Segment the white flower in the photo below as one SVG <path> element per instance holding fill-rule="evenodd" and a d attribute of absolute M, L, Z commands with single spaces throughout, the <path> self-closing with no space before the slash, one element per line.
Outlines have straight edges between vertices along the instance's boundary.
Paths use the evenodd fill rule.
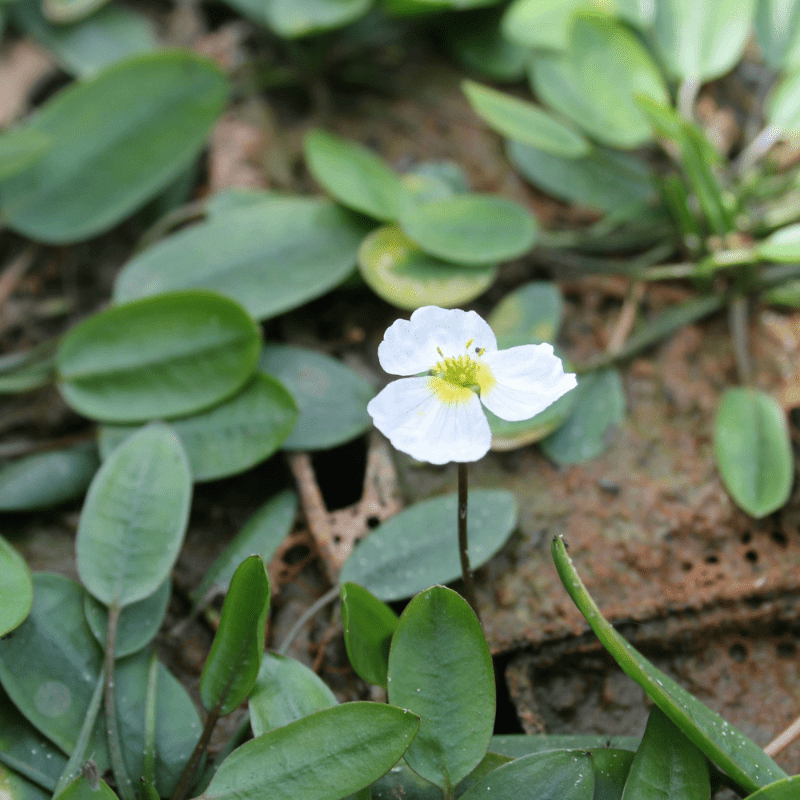
<path fill-rule="evenodd" d="M 419 460 L 436 464 L 475 461 L 487 452 L 491 443 L 491 431 L 480 403 L 504 420 L 517 421 L 535 416 L 576 385 L 575 374 L 564 374 L 562 363 L 549 344 L 527 345 L 498 350 L 496 339 L 489 325 L 475 311 L 449 310 L 427 305 L 414 311 L 409 320 L 398 320 L 388 328 L 378 350 L 380 364 L 386 372 L 404 377 L 389 384 L 369 403 L 367 409 L 377 427 L 395 447 Z"/>

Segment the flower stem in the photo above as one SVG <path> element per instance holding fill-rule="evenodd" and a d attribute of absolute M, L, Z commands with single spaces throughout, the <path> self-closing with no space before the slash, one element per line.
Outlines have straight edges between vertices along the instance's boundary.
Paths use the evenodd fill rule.
<path fill-rule="evenodd" d="M 475 590 L 472 571 L 470 564 L 468 552 L 467 518 L 468 506 L 468 479 L 467 464 L 459 462 L 458 467 L 458 531 L 459 549 L 465 597 L 480 621 L 480 617 Z"/>

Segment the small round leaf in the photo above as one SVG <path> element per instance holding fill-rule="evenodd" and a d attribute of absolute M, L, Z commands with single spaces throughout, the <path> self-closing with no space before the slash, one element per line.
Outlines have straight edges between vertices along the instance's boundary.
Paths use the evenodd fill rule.
<path fill-rule="evenodd" d="M 0 536 L 0 637 L 19 626 L 30 612 L 33 602 L 33 586 L 30 572 L 22 556 L 10 545 L 6 539 Z"/>

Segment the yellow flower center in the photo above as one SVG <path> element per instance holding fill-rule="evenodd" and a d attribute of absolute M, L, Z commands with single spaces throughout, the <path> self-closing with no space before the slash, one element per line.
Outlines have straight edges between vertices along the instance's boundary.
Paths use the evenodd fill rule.
<path fill-rule="evenodd" d="M 487 392 L 495 385 L 496 380 L 489 366 L 476 358 L 483 356 L 484 348 L 475 348 L 475 359 L 467 353 L 454 357 L 443 358 L 431 369 L 430 386 L 439 400 L 446 404 L 466 402 L 475 394 Z M 465 349 L 468 350 L 473 340 L 466 343 Z"/>

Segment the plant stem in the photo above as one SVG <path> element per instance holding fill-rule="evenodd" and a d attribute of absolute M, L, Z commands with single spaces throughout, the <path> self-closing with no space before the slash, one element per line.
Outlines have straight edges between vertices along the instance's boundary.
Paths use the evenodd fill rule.
<path fill-rule="evenodd" d="M 115 662 L 116 640 L 120 613 L 121 609 L 117 601 L 108 608 L 108 617 L 104 664 L 105 678 L 104 705 L 106 717 L 108 747 L 113 772 L 117 786 L 118 793 L 123 800 L 136 800 L 136 796 L 124 763 L 117 721 L 115 701 Z"/>
<path fill-rule="evenodd" d="M 763 749 L 770 757 L 774 757 L 779 754 L 800 737 L 800 718 L 798 718 L 784 731 Z"/>
<path fill-rule="evenodd" d="M 207 746 L 220 715 L 220 708 L 219 704 L 208 713 L 201 736 L 184 769 L 178 784 L 170 800 L 184 800 L 193 783 L 199 762 Z"/>
<path fill-rule="evenodd" d="M 740 383 L 745 386 L 749 386 L 752 381 L 752 371 L 749 348 L 748 313 L 748 302 L 747 297 L 739 295 L 734 298 L 729 307 L 729 321 L 737 371 Z"/>
<path fill-rule="evenodd" d="M 294 639 L 306 623 L 320 610 L 325 606 L 334 601 L 339 595 L 340 587 L 336 585 L 315 601 L 299 618 L 276 651 L 280 655 L 285 655 Z"/>
<path fill-rule="evenodd" d="M 465 597 L 480 621 L 480 617 L 468 552 L 467 515 L 468 511 L 468 472 L 467 464 L 458 462 L 458 531 L 459 551 Z"/>

